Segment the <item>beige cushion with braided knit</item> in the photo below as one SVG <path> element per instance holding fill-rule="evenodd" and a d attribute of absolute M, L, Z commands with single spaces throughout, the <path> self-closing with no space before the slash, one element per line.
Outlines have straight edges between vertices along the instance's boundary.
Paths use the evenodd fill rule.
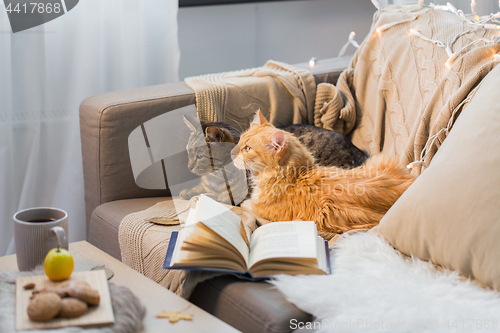
<path fill-rule="evenodd" d="M 448 56 L 444 49 L 434 44 L 409 34 L 410 28 L 419 31 L 423 36 L 446 43 L 469 27 L 453 13 L 433 10 L 426 8 L 419 10 L 417 5 L 388 6 L 375 14 L 374 23 L 370 32 L 356 53 L 350 65 L 352 69 L 343 71 L 336 86 L 345 96 L 346 105 L 342 111 L 348 107 L 350 103 L 355 103 L 357 118 L 356 127 L 349 135 L 356 146 L 373 154 L 381 152 L 386 155 L 399 157 L 404 164 L 418 160 L 429 138 L 438 133 L 438 137 L 425 156 L 425 163 L 430 164 L 433 156 L 445 138 L 444 132 L 438 132 L 447 126 L 453 114 L 460 113 L 462 106 L 472 94 L 474 87 L 499 63 L 492 60 L 492 54 L 500 52 L 500 44 L 488 44 L 481 42 L 467 52 L 458 57 L 449 69 L 445 66 Z M 457 40 L 453 47 L 453 51 L 458 51 L 473 40 L 495 36 L 497 32 L 481 30 L 475 33 L 467 34 Z M 396 25 L 379 34 L 375 29 L 383 25 L 411 19 L 416 17 L 413 21 Z M 420 167 L 413 169 L 415 175 L 419 174 Z"/>

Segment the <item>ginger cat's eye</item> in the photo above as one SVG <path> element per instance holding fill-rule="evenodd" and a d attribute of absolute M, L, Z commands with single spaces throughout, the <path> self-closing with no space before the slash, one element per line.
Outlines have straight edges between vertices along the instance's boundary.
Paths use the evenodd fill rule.
<path fill-rule="evenodd" d="M 246 146 L 241 150 L 244 152 L 249 152 L 252 148 L 250 146 Z"/>

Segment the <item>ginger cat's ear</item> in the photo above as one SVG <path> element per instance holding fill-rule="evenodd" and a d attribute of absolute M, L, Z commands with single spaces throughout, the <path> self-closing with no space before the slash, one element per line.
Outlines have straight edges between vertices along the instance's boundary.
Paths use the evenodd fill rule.
<path fill-rule="evenodd" d="M 281 131 L 277 131 L 269 137 L 269 143 L 267 146 L 268 151 L 274 154 L 280 153 L 284 148 L 286 144 L 286 139 L 284 133 Z"/>
<path fill-rule="evenodd" d="M 269 123 L 263 115 L 260 109 L 259 109 L 255 115 L 253 121 L 252 120 L 251 126 L 256 126 L 269 124 Z"/>

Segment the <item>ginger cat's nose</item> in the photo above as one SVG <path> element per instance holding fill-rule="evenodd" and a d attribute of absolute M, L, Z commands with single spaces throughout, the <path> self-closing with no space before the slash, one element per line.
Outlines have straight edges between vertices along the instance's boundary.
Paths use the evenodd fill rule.
<path fill-rule="evenodd" d="M 239 151 L 239 146 L 235 146 L 231 151 L 231 158 L 233 158 L 233 159 L 238 155 Z"/>

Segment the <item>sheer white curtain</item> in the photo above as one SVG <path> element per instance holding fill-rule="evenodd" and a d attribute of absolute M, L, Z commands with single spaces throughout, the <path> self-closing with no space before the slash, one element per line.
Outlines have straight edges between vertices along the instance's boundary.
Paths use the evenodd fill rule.
<path fill-rule="evenodd" d="M 18 210 L 36 206 L 50 206 L 65 209 L 69 215 L 69 241 L 83 240 L 85 235 L 84 195 L 78 112 L 79 105 L 85 98 L 103 92 L 177 81 L 180 54 L 177 37 L 178 0 L 81 0 L 76 7 L 64 15 L 43 25 L 25 31 L 12 34 L 4 6 L 0 12 L 0 256 L 14 252 L 12 215 Z"/>

